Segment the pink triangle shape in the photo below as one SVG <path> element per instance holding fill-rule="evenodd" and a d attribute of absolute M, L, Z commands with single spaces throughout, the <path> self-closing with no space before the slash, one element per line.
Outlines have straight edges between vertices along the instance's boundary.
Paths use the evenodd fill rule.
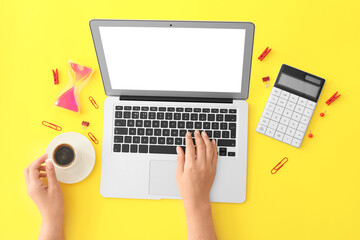
<path fill-rule="evenodd" d="M 71 66 L 73 70 L 76 74 L 76 80 L 78 80 L 86 76 L 92 72 L 92 69 L 75 63 L 71 63 Z"/>
<path fill-rule="evenodd" d="M 56 102 L 55 105 L 72 111 L 77 112 L 79 111 L 78 105 L 77 105 L 75 97 L 75 89 L 76 88 L 72 87 L 60 96 Z"/>

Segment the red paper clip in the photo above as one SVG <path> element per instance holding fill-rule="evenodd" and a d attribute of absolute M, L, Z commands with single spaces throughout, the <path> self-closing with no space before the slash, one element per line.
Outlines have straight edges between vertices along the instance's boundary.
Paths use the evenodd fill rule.
<path fill-rule="evenodd" d="M 57 71 L 52 70 L 53 74 L 54 82 L 55 85 L 59 84 L 58 69 L 55 70 Z"/>
<path fill-rule="evenodd" d="M 271 171 L 272 174 L 274 174 L 283 167 L 283 166 L 288 160 L 288 158 L 286 157 L 284 157 Z"/>
<path fill-rule="evenodd" d="M 93 106 L 97 109 L 100 107 L 98 105 L 92 96 L 90 96 L 89 99 Z"/>
<path fill-rule="evenodd" d="M 50 128 L 55 130 L 58 131 L 62 131 L 62 127 L 59 126 L 49 122 L 43 121 L 42 120 L 42 125 L 43 125 Z"/>
<path fill-rule="evenodd" d="M 94 135 L 90 132 L 89 131 L 88 135 L 92 141 L 96 144 L 100 143 L 99 142 Z"/>
<path fill-rule="evenodd" d="M 261 62 L 267 55 L 271 50 L 269 47 L 267 47 L 258 58 Z"/>
<path fill-rule="evenodd" d="M 268 75 L 267 77 L 263 77 L 262 79 L 264 83 L 265 81 L 265 84 L 266 88 L 270 87 L 269 80 L 270 82 L 270 78 Z"/>
<path fill-rule="evenodd" d="M 82 124 L 84 130 L 86 130 L 89 125 L 89 122 L 85 121 L 83 121 Z"/>
<path fill-rule="evenodd" d="M 326 102 L 327 105 L 329 105 L 333 102 L 339 97 L 342 95 L 340 94 L 341 95 L 337 95 L 338 91 L 330 97 Z"/>

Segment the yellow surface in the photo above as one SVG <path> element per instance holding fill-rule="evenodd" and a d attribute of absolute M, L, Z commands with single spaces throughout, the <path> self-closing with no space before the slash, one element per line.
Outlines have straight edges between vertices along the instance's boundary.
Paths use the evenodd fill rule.
<path fill-rule="evenodd" d="M 145 1 L 72 1 L 0 1 L 0 80 L 1 84 L 0 103 L 0 148 L 1 158 L 0 239 L 36 239 L 41 220 L 37 209 L 26 193 L 23 169 L 44 152 L 48 143 L 60 133 L 40 125 L 43 119 L 63 126 L 63 132 L 74 131 L 87 135 L 81 128 L 81 120 L 90 121 L 90 130 L 98 139 L 102 139 L 103 107 L 96 111 L 87 99 L 91 94 L 102 107 L 105 97 L 88 23 L 91 18 L 187 20 L 250 21 L 256 24 L 249 104 L 249 132 L 247 201 L 243 204 L 213 204 L 213 216 L 218 239 L 360 239 L 360 193 L 359 180 L 360 160 L 358 146 L 360 142 L 359 111 L 360 82 L 359 78 L 360 34 L 359 2 L 355 1 L 253 1 Z M 94 170 L 86 180 L 74 185 L 61 185 L 65 198 L 65 233 L 67 239 L 186 239 L 185 217 L 181 201 L 175 200 L 144 200 L 110 199 L 101 197 L 99 192 L 101 153 L 101 144 L 95 146 L 97 159 Z M 314 139 L 305 138 L 301 148 L 297 149 L 259 134 L 255 130 L 270 91 L 264 85 L 260 78 L 269 75 L 273 84 L 282 62 L 326 78 L 326 83 L 310 126 Z M 91 81 L 81 92 L 81 115 L 52 108 L 58 93 L 68 80 L 66 68 L 69 59 L 97 69 Z M 270 174 L 270 170 L 286 155 L 290 161 L 275 175 Z M 59 68 L 61 84 L 56 86 L 52 83 L 52 68 Z M 329 107 L 324 103 L 337 90 L 343 95 Z M 267 45 L 273 49 L 262 63 L 257 58 Z M 319 118 L 319 112 L 327 110 L 325 118 Z"/>

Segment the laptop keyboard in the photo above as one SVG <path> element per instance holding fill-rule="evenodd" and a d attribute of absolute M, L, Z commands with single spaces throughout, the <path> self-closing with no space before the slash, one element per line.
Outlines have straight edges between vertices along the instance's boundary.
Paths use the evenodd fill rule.
<path fill-rule="evenodd" d="M 236 109 L 216 108 L 185 108 L 181 107 L 127 106 L 116 105 L 115 107 L 114 138 L 113 152 L 130 153 L 170 154 L 176 154 L 176 147 L 181 146 L 185 151 L 185 136 L 188 131 L 194 136 L 194 132 L 197 128 L 200 132 L 205 131 L 210 139 L 215 139 L 219 148 L 219 155 L 235 157 L 235 152 L 228 151 L 228 147 L 236 147 Z"/>

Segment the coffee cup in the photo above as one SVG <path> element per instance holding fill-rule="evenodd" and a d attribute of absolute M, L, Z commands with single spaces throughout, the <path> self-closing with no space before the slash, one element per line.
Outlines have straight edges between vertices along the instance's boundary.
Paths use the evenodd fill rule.
<path fill-rule="evenodd" d="M 71 145 L 68 143 L 61 143 L 56 146 L 52 152 L 51 157 L 50 155 L 52 161 L 56 166 L 57 167 L 61 169 L 67 169 L 71 167 L 76 163 L 77 157 L 77 152 L 75 148 Z"/>

